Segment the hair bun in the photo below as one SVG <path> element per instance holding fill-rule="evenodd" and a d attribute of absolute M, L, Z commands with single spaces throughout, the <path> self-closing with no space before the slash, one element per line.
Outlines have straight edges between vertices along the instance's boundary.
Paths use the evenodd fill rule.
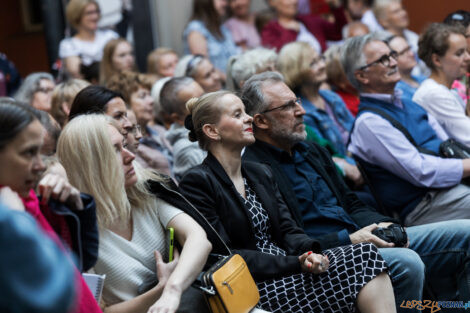
<path fill-rule="evenodd" d="M 190 114 L 186 116 L 184 123 L 185 128 L 189 130 L 190 131 L 188 135 L 190 141 L 195 142 L 197 141 L 197 136 L 196 136 L 194 127 L 192 119 L 192 114 Z"/>

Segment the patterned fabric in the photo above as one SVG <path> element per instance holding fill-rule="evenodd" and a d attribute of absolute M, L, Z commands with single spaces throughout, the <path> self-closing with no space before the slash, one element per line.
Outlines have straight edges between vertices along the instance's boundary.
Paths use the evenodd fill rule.
<path fill-rule="evenodd" d="M 256 282 L 260 293 L 260 299 L 259 303 L 263 309 L 273 312 L 300 312 L 354 312 L 356 299 L 360 289 L 376 276 L 386 270 L 386 265 L 375 247 L 369 243 L 344 246 L 323 251 L 330 261 L 330 266 L 327 272 L 318 275 L 307 273 L 296 274 L 278 279 Z M 270 224 L 268 214 L 245 179 L 245 185 L 246 199 L 242 198 L 250 216 L 255 233 L 256 245 L 259 251 L 274 255 L 286 255 L 286 252 L 274 243 L 270 235 Z"/>

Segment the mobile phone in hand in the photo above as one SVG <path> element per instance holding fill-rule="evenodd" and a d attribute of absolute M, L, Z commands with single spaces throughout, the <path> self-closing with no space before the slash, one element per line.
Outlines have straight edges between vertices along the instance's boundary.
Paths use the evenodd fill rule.
<path fill-rule="evenodd" d="M 169 262 L 173 261 L 174 255 L 174 228 L 170 227 L 169 229 L 168 227 L 168 235 L 169 251 L 169 255 L 168 262 Z"/>

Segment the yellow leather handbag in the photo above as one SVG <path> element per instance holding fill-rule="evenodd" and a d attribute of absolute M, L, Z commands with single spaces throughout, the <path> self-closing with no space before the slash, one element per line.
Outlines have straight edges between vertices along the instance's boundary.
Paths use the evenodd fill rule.
<path fill-rule="evenodd" d="M 232 254 L 221 259 L 202 275 L 203 288 L 201 288 L 205 293 L 206 298 L 213 313 L 247 313 L 255 307 L 259 300 L 259 294 L 258 289 L 244 260 L 239 254 Z"/>

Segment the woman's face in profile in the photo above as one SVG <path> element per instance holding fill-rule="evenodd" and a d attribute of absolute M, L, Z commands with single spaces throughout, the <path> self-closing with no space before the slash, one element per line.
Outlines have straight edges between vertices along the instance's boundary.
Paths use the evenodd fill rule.
<path fill-rule="evenodd" d="M 254 143 L 255 139 L 253 133 L 253 128 L 252 123 L 253 119 L 250 115 L 246 114 L 244 105 L 240 98 L 232 94 L 228 94 L 219 99 L 219 106 L 223 111 L 220 120 L 215 125 L 219 136 L 222 143 L 228 146 L 245 146 Z"/>
<path fill-rule="evenodd" d="M 125 188 L 131 187 L 137 182 L 137 178 L 132 162 L 135 158 L 134 154 L 130 152 L 127 148 L 127 144 L 126 140 L 122 134 L 112 125 L 108 125 L 109 137 L 118 157 L 118 161 L 122 164 L 122 168 L 124 176 L 124 180 Z"/>
<path fill-rule="evenodd" d="M 38 120 L 34 120 L 8 143 L 4 148 L 0 150 L 0 185 L 9 187 L 23 197 L 27 197 L 31 189 L 35 187 L 40 178 L 40 176 L 45 169 L 45 166 L 41 158 L 40 153 L 41 147 L 43 143 L 44 129 Z"/>

